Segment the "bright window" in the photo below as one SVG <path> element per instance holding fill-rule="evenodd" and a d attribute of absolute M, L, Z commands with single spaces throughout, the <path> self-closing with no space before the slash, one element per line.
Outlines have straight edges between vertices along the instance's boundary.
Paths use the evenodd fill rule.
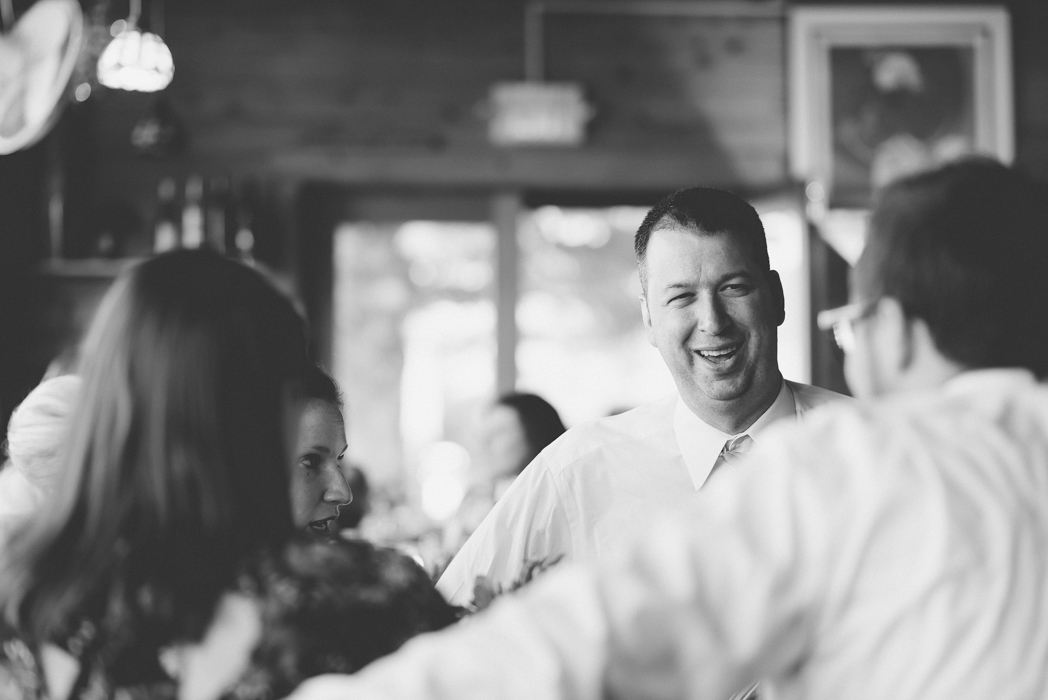
<path fill-rule="evenodd" d="M 413 221 L 398 223 L 343 223 L 334 236 L 334 374 L 346 396 L 351 459 L 362 463 L 376 482 L 399 489 L 438 521 L 453 511 L 477 462 L 474 443 L 477 415 L 496 395 L 496 281 L 497 233 L 490 223 Z M 517 241 L 519 284 L 515 314 L 519 337 L 515 353 L 519 390 L 537 393 L 553 403 L 568 426 L 635 406 L 674 391 L 672 380 L 658 353 L 645 339 L 639 307 L 640 290 L 632 238 L 646 211 L 635 207 L 583 209 L 546 206 L 520 213 Z M 807 236 L 798 210 L 789 198 L 756 203 L 766 229 L 772 266 L 780 272 L 786 296 L 787 318 L 779 333 L 779 363 L 787 379 L 810 380 Z"/>

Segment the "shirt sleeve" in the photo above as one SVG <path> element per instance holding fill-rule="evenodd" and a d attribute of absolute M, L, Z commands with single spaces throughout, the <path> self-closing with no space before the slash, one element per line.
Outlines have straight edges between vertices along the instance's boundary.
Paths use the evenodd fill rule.
<path fill-rule="evenodd" d="M 437 588 L 452 604 L 466 606 L 472 601 L 475 577 L 486 576 L 493 585 L 505 589 L 519 577 L 525 564 L 530 561 L 549 560 L 559 556 L 570 559 L 572 550 L 571 530 L 556 483 L 544 456 L 540 455 L 517 478 L 453 559 L 437 583 Z"/>
<path fill-rule="evenodd" d="M 826 571 L 827 533 L 839 525 L 826 519 L 838 509 L 808 474 L 799 474 L 777 459 L 747 467 L 739 480 L 722 480 L 700 493 L 699 506 L 682 520 L 664 521 L 623 551 L 601 571 L 576 566 L 553 573 L 527 590 L 498 603 L 489 611 L 446 632 L 423 636 L 353 677 L 321 677 L 303 685 L 292 700 L 338 700 L 352 698 L 444 699 L 497 698 L 591 700 L 607 697 L 680 698 L 726 698 L 758 678 L 773 677 L 797 666 L 808 652 L 819 617 Z"/>

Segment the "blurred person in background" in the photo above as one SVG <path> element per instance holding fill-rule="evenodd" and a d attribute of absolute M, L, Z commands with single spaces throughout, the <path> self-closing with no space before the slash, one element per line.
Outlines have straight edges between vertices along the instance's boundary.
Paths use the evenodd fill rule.
<path fill-rule="evenodd" d="M 0 536 L 4 535 L 25 518 L 36 512 L 53 493 L 60 478 L 60 450 L 64 446 L 67 424 L 78 396 L 81 383 L 78 376 L 66 375 L 45 380 L 32 390 L 12 414 L 9 421 L 5 449 L 8 459 L 0 473 Z"/>
<path fill-rule="evenodd" d="M 355 630 L 357 607 L 343 605 L 347 576 L 364 577 L 363 603 L 385 595 L 386 604 L 372 605 L 373 625 L 398 630 L 386 651 L 414 632 L 446 624 L 447 611 L 405 622 L 394 604 L 404 588 L 439 599 L 429 581 L 405 571 L 402 563 L 303 535 L 295 522 L 289 464 L 296 455 L 301 416 L 313 407 L 313 395 L 303 322 L 286 299 L 254 270 L 200 249 L 168 253 L 129 268 L 113 283 L 88 331 L 81 370 L 82 388 L 58 465 L 59 479 L 49 505 L 13 531 L 0 562 L 0 696 L 6 700 L 106 700 L 147 697 L 213 700 L 228 691 L 240 699 L 268 697 L 267 682 L 352 667 L 328 634 L 333 627 Z M 272 669 L 304 646 L 319 652 L 300 662 Z M 312 615 L 323 620 L 311 637 Z M 376 563 L 357 569 L 370 556 Z"/>
<path fill-rule="evenodd" d="M 564 433 L 566 429 L 557 411 L 549 402 L 535 394 L 514 392 L 501 395 L 481 418 L 479 427 L 480 471 L 454 517 L 445 529 L 445 551 L 453 556 L 482 521 L 524 468 L 534 460 L 543 449 Z"/>
<path fill-rule="evenodd" d="M 291 700 L 467 698 L 718 698 L 763 675 L 772 698 L 903 700 L 1016 700 L 1048 697 L 1048 477 L 1048 389 L 1039 381 L 1048 376 L 1048 317 L 1042 308 L 1048 296 L 1048 206 L 1041 190 L 1014 171 L 989 160 L 968 160 L 899 181 L 883 190 L 872 216 L 869 237 L 851 279 L 851 304 L 822 317 L 846 353 L 846 377 L 860 402 L 818 412 L 798 424 L 778 424 L 749 454 L 737 480 L 715 480 L 697 496 L 707 506 L 658 526 L 616 553 L 607 567 L 575 567 L 551 574 L 520 595 L 503 600 L 459 630 L 426 636 L 356 675 L 308 681 Z"/>
<path fill-rule="evenodd" d="M 716 471 L 716 478 L 731 478 L 735 462 L 776 420 L 800 418 L 813 407 L 843 398 L 831 391 L 784 380 L 777 366 L 777 328 L 785 319 L 785 302 L 778 274 L 771 270 L 763 224 L 754 208 L 732 193 L 708 188 L 691 188 L 668 195 L 649 212 L 634 237 L 642 288 L 640 309 L 649 342 L 658 349 L 675 382 L 678 393 L 620 414 L 575 426 L 545 449 L 520 475 L 451 562 L 437 586 L 454 604 L 468 605 L 479 577 L 497 590 L 510 588 L 524 573 L 556 560 L 573 561 L 601 560 L 624 539 L 662 514 L 693 509 L 698 491 Z"/>
<path fill-rule="evenodd" d="M 534 394 L 513 392 L 500 396 L 483 419 L 481 440 L 483 452 L 486 459 L 486 480 L 491 486 L 494 499 L 498 499 L 517 475 L 548 445 L 566 431 L 565 427 L 556 409 L 544 399 Z"/>
<path fill-rule="evenodd" d="M 341 395 L 336 382 L 319 367 L 314 365 L 307 369 L 302 384 L 302 398 L 305 402 L 300 414 L 291 475 L 291 498 L 295 525 L 315 534 L 328 535 L 337 531 L 336 521 L 340 507 L 349 503 L 354 497 L 341 466 L 347 447 Z"/>

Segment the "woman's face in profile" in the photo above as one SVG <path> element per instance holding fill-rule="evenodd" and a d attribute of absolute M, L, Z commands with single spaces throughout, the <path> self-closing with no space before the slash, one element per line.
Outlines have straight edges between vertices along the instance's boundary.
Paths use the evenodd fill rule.
<path fill-rule="evenodd" d="M 482 439 L 488 462 L 489 472 L 494 477 L 514 476 L 525 466 L 529 456 L 529 447 L 524 429 L 516 410 L 503 404 L 496 404 L 484 419 L 482 431 Z"/>
<path fill-rule="evenodd" d="M 317 534 L 328 534 L 332 529 L 340 504 L 348 503 L 353 498 L 339 463 L 347 449 L 343 418 L 337 406 L 321 401 L 309 401 L 304 406 L 299 417 L 290 482 L 292 513 L 295 525 Z"/>

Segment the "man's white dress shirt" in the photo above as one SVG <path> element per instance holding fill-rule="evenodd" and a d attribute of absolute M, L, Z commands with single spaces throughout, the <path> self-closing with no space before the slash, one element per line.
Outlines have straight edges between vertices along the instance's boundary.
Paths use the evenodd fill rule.
<path fill-rule="evenodd" d="M 600 560 L 630 534 L 650 524 L 657 515 L 675 513 L 694 507 L 695 493 L 708 478 L 726 441 L 733 438 L 703 422 L 691 412 L 676 394 L 615 416 L 598 419 L 572 428 L 545 449 L 518 477 L 458 553 L 438 582 L 438 589 L 454 604 L 465 605 L 472 601 L 475 578 L 482 575 L 503 589 L 517 580 L 526 563 L 560 557 L 562 562 Z M 745 432 L 756 441 L 777 420 L 799 416 L 817 405 L 844 397 L 825 389 L 784 381 L 777 397 L 767 411 Z"/>
<path fill-rule="evenodd" d="M 367 699 L 477 699 L 720 698 L 757 677 L 777 700 L 988 700 L 1030 700 L 1048 697 L 1048 390 L 1023 370 L 986 370 L 962 374 L 938 389 L 814 413 L 798 425 L 780 425 L 762 435 L 735 479 L 715 480 L 696 497 L 705 502 L 682 522 L 662 522 L 600 571 L 578 566 L 550 574 L 519 594 L 497 602 L 489 612 L 445 632 L 422 636 L 352 677 L 327 677 L 305 684 L 292 700 Z"/>

